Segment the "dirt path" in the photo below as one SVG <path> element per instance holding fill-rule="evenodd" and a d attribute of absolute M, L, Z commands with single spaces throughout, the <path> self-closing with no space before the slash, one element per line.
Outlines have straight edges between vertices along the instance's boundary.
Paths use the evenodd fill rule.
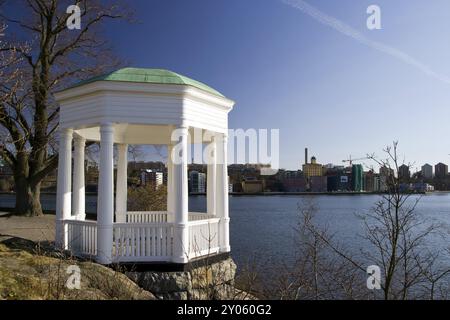
<path fill-rule="evenodd" d="M 55 235 L 55 215 L 46 215 L 39 217 L 32 217 L 10 216 L 3 212 L 0 212 L 0 235 L 7 235 L 19 237 L 35 241 L 54 241 Z"/>

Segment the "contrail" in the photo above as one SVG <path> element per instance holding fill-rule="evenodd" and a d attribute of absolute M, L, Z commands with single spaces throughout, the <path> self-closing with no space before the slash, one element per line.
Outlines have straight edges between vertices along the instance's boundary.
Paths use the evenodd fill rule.
<path fill-rule="evenodd" d="M 355 29 L 343 22 L 333 17 L 326 14 L 302 0 L 281 0 L 285 3 L 301 11 L 310 16 L 319 22 L 330 27 L 343 34 L 354 39 L 363 44 L 374 49 L 389 55 L 404 62 L 416 68 L 427 75 L 435 78 L 448 84 L 450 84 L 450 78 L 434 71 L 428 66 L 400 50 L 382 43 L 371 40 Z"/>

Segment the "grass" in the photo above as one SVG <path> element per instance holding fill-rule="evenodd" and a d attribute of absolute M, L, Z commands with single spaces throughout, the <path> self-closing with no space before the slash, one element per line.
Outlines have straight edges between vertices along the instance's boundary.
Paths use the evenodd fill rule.
<path fill-rule="evenodd" d="M 62 299 L 67 300 L 144 300 L 155 299 L 151 293 L 140 288 L 123 274 L 98 264 L 88 261 L 82 262 L 55 252 L 47 251 L 31 241 L 18 238 L 9 238 L 0 242 L 0 299 L 7 299 L 58 300 Z M 67 289 L 66 282 L 70 275 L 66 269 L 71 265 L 77 265 L 81 271 L 81 289 Z"/>

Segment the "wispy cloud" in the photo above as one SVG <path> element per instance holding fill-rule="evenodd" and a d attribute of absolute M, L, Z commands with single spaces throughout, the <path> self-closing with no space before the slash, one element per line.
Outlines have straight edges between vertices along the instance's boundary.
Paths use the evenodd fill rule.
<path fill-rule="evenodd" d="M 391 56 L 405 63 L 414 67 L 427 75 L 449 84 L 450 84 L 450 78 L 445 75 L 436 72 L 427 65 L 398 49 L 370 39 L 357 30 L 343 22 L 321 11 L 313 6 L 302 0 L 281 0 L 285 3 L 299 10 L 315 19 L 317 21 L 332 28 L 341 33 L 371 48 Z"/>

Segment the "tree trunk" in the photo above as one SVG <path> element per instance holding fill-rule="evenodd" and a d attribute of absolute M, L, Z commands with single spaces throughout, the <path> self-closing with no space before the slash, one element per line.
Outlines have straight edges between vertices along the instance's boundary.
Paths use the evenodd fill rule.
<path fill-rule="evenodd" d="M 32 216 L 38 216 L 43 215 L 42 209 L 40 201 L 40 191 L 41 185 L 40 183 L 32 185 L 24 178 L 20 178 L 15 180 L 16 186 L 16 196 L 15 213 L 19 215 Z"/>

